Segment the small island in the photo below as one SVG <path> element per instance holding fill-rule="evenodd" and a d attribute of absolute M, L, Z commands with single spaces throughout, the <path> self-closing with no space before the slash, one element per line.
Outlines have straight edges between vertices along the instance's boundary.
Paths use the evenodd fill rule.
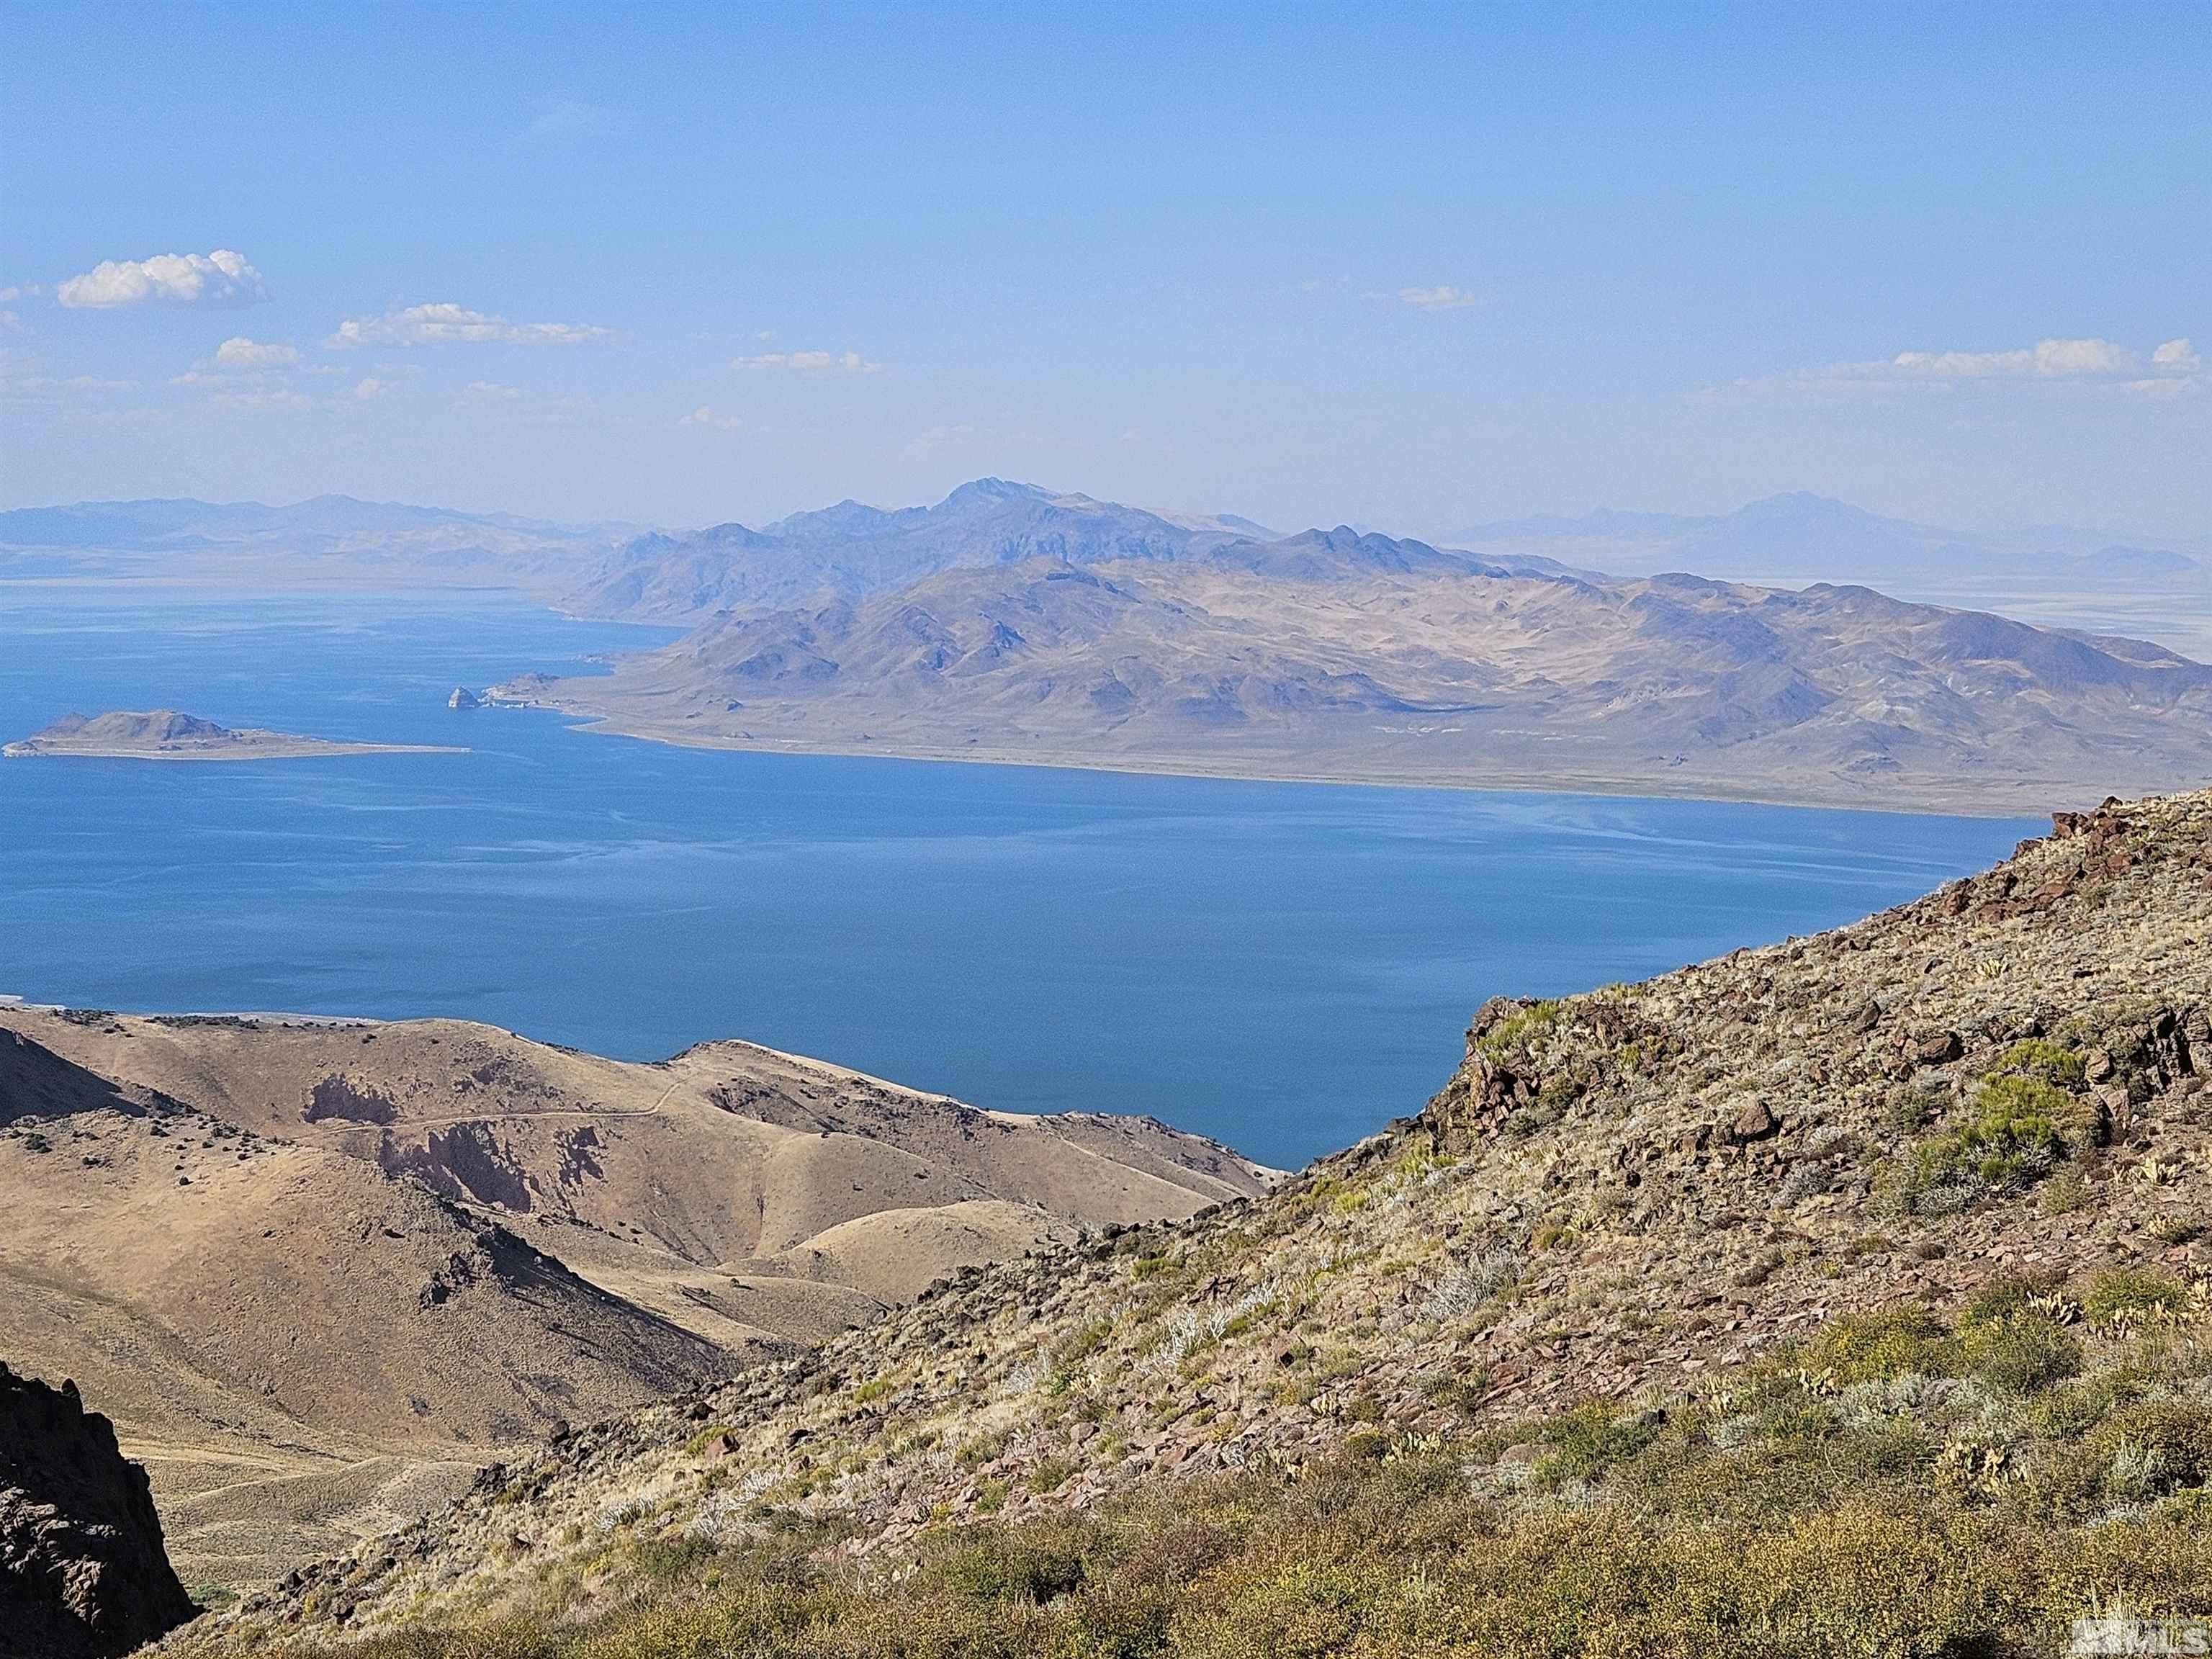
<path fill-rule="evenodd" d="M 29 738 L 4 746 L 0 754 L 11 758 L 52 757 L 187 761 L 283 759 L 380 753 L 466 753 L 467 750 L 444 746 L 335 741 L 257 728 L 234 729 L 173 709 L 115 711 L 88 717 L 74 712 Z"/>

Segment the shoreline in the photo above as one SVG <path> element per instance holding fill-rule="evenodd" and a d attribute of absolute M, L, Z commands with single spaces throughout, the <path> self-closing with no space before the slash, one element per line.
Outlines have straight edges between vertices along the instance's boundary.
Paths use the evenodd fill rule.
<path fill-rule="evenodd" d="M 238 762 L 320 758 L 374 754 L 467 754 L 473 751 L 464 746 L 332 742 L 303 739 L 287 742 L 203 749 L 163 749 L 107 746 L 52 745 L 30 740 L 0 746 L 0 757 L 10 759 L 112 759 L 164 762 Z"/>
<path fill-rule="evenodd" d="M 1498 772 L 1479 778 L 1382 768 L 1369 771 L 1280 769 L 1178 756 L 1100 757 L 1079 754 L 979 748 L 948 750 L 916 744 L 863 745 L 835 740 L 750 740 L 668 730 L 551 702 L 507 702 L 488 707 L 533 710 L 562 717 L 578 732 L 715 751 L 994 766 L 1245 782 L 1508 794 L 1581 795 L 1632 800 L 1672 800 L 1813 811 L 1963 818 L 2045 819 L 2052 810 L 2094 807 L 2106 793 L 2136 797 L 2190 792 L 2190 784 L 2109 790 L 2054 781 L 2023 781 L 1998 796 L 1974 793 L 1891 799 L 1837 793 L 1736 787 L 1704 778 L 1670 787 L 1667 780 L 1612 773 Z"/>

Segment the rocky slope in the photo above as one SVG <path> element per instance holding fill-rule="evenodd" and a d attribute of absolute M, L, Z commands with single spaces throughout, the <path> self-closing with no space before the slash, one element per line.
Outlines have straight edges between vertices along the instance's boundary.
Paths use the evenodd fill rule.
<path fill-rule="evenodd" d="M 570 1432 L 536 1457 L 487 1475 L 455 1510 L 313 1568 L 191 1639 L 191 1651 L 259 1652 L 270 1641 L 517 1616 L 536 1631 L 583 1619 L 724 1632 L 723 1652 L 939 1650 L 915 1632 L 986 1627 L 1006 1651 L 1099 1632 L 1142 1601 L 1150 1636 L 1115 1651 L 1577 1651 L 1883 1652 L 2032 1651 L 2069 1617 L 2128 1594 L 2185 1609 L 2212 1581 L 2199 1504 L 2212 1468 L 2203 1220 L 2212 1179 L 2212 793 L 2071 813 L 1999 868 L 1852 927 L 1555 1003 L 1493 1002 L 1477 1017 L 1462 1066 L 1425 1110 L 1268 1194 L 973 1271 L 884 1322 L 692 1397 Z M 741 1575 L 720 1601 L 677 1565 Z"/>
<path fill-rule="evenodd" d="M 591 717 L 614 731 L 687 743 L 1218 773 L 1673 793 L 1994 810 L 2202 784 L 2212 775 L 2212 668 L 2138 641 L 2050 631 L 1986 614 L 1903 603 L 1865 588 L 1818 586 L 1791 592 L 1669 575 L 1627 581 L 1533 570 L 1342 529 L 1266 542 L 1220 540 L 1174 559 L 1038 560 L 943 572 L 872 596 L 773 612 L 732 611 L 660 650 L 618 661 L 611 676 L 511 683 L 493 696 Z"/>
<path fill-rule="evenodd" d="M 1139 1119 L 1008 1117 L 743 1043 L 708 1043 L 657 1066 L 618 1063 L 457 1022 L 314 1023 L 0 1008 L 0 1352 L 83 1381 L 152 1467 L 178 1559 L 196 1582 L 255 1583 L 452 1495 L 483 1464 L 568 1423 L 601 1416 L 866 1322 L 938 1276 L 1101 1226 L 1176 1216 L 1262 1187 L 1265 1174 L 1212 1144 Z"/>
<path fill-rule="evenodd" d="M 108 1659 L 132 1651 L 191 1618 L 197 1612 L 169 1564 L 144 1469 L 123 1459 L 107 1419 L 85 1411 L 73 1381 L 53 1389 L 0 1364 L 0 1650 L 13 1659 Z"/>

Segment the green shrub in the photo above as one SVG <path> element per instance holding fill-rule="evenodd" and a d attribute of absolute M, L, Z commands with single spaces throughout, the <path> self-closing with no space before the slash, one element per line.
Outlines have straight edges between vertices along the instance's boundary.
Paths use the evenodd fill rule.
<path fill-rule="evenodd" d="M 1539 1001 L 1510 1017 L 1477 1039 L 1475 1046 L 1479 1056 L 1493 1065 L 1511 1050 L 1533 1047 L 1550 1034 L 1560 1020 L 1565 1009 L 1563 1002 L 1556 1000 Z"/>
<path fill-rule="evenodd" d="M 2082 1086 L 2086 1079 L 2085 1063 L 2080 1054 L 2043 1038 L 2029 1038 L 2010 1044 L 1987 1076 L 1990 1079 L 2009 1074 L 2028 1078 L 2059 1089 L 2075 1090 Z"/>
<path fill-rule="evenodd" d="M 1956 1375 L 1963 1364 L 1960 1346 L 1931 1311 L 1924 1307 L 1909 1305 L 1844 1314 L 1832 1320 L 1808 1340 L 1801 1353 L 1807 1370 L 1830 1376 L 1842 1384 L 1891 1380 L 1907 1375 L 1944 1376 Z"/>
<path fill-rule="evenodd" d="M 2089 1200 L 2087 1182 L 2079 1173 L 2070 1169 L 2061 1169 L 2043 1183 L 2039 1195 L 2039 1206 L 2045 1215 L 2055 1217 L 2075 1212 L 2086 1206 Z"/>
<path fill-rule="evenodd" d="M 2112 1501 L 2126 1502 L 2179 1492 L 2212 1480 L 2212 1405 L 2198 1400 L 2168 1399 L 2141 1401 L 2114 1411 L 2087 1438 L 2084 1448 L 2094 1462 L 2101 1462 L 2106 1496 Z"/>
<path fill-rule="evenodd" d="M 2054 1169 L 2069 1149 L 2069 1130 L 2083 1139 L 2084 1104 L 2039 1077 L 2014 1073 L 1993 1076 L 1979 1086 L 1966 1121 L 1912 1147 L 1899 1195 L 1907 1211 L 1929 1211 L 1939 1197 L 1958 1205 L 1970 1203 L 1984 1193 L 2020 1191 Z"/>
<path fill-rule="evenodd" d="M 1067 1460 L 1048 1458 L 1040 1462 L 1031 1471 L 1029 1477 L 1029 1485 L 1031 1491 L 1039 1493 L 1047 1493 L 1055 1490 L 1066 1482 L 1075 1472 L 1075 1465 Z"/>
<path fill-rule="evenodd" d="M 1540 1480 L 1554 1483 L 1565 1479 L 1590 1480 L 1640 1451 L 1652 1439 L 1654 1424 L 1602 1403 L 1593 1403 L 1571 1411 L 1547 1426 L 1543 1436 L 1548 1451 L 1538 1461 L 1535 1472 Z"/>
<path fill-rule="evenodd" d="M 2189 1291 L 2178 1279 L 2156 1270 L 2117 1269 L 2097 1274 L 2081 1297 L 2082 1314 L 2093 1322 L 2106 1323 L 2128 1316 L 2156 1319 L 2179 1317 L 2189 1310 L 2192 1304 Z"/>
<path fill-rule="evenodd" d="M 1083 1583 L 1086 1571 L 1080 1534 L 1074 1530 L 1040 1526 L 1018 1529 L 993 1528 L 963 1544 L 935 1565 L 935 1571 L 951 1588 L 970 1600 L 987 1601 L 1024 1601 L 1039 1607 L 1073 1592 Z"/>
<path fill-rule="evenodd" d="M 2082 1361 L 2081 1346 L 2070 1333 L 2052 1319 L 2034 1312 L 2024 1312 L 1974 1326 L 1963 1335 L 1966 1368 L 1995 1389 L 2014 1395 L 2033 1394 L 2079 1372 Z"/>

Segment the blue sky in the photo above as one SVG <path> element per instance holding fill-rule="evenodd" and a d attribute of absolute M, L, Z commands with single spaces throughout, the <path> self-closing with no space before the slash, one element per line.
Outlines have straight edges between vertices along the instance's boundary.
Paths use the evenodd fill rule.
<path fill-rule="evenodd" d="M 155 494 L 288 500 L 325 490 L 568 518 L 755 521 L 847 495 L 898 504 L 989 472 L 1158 506 L 1442 534 L 1489 520 L 1607 505 L 1698 512 L 1799 487 L 1967 529 L 2063 522 L 2178 538 L 2212 527 L 2212 33 L 2208 5 L 1516 8 L 235 6 L 70 8 L 8 3 L 0 19 L 0 504 Z"/>

